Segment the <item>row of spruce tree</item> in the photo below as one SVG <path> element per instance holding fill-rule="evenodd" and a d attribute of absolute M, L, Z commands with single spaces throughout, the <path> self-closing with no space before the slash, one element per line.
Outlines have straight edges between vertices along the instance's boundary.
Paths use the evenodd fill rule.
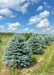
<path fill-rule="evenodd" d="M 32 34 L 32 38 L 31 36 L 27 41 L 25 41 L 25 37 L 21 34 L 14 34 L 14 35 L 9 41 L 5 47 L 3 57 L 3 63 L 8 66 L 11 67 L 25 67 L 29 65 L 30 65 L 30 64 L 32 60 L 32 54 L 43 54 L 44 50 L 43 52 L 43 48 L 46 48 L 46 45 L 49 45 L 51 41 L 54 41 L 54 36 L 49 36 L 51 35 L 47 36 L 43 36 L 45 37 L 40 36 L 36 36 L 36 34 Z"/>

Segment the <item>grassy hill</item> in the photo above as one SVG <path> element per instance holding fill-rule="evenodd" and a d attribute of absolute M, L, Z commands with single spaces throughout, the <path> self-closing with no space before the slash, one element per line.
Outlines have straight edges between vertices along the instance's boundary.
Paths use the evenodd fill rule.
<path fill-rule="evenodd" d="M 0 43 L 0 75 L 40 75 L 40 74 L 43 75 L 51 75 L 52 72 L 52 75 L 54 75 L 53 72 L 54 74 L 54 41 L 52 42 L 51 43 L 49 46 L 48 45 L 46 49 L 44 49 L 44 51 L 45 53 L 42 55 L 32 55 L 33 60 L 31 64 L 31 65 L 26 68 L 21 69 L 23 68 L 15 69 L 9 69 L 2 64 L 2 56 L 4 47 L 12 35 L 10 36 L 11 35 L 7 36 L 9 35 L 4 35 L 0 36 L 2 37 L 2 43 Z M 36 60 L 37 60 L 37 61 L 36 62 Z M 41 74 L 41 73 L 42 73 L 43 74 Z M 47 73 L 49 74 L 46 74 Z"/>

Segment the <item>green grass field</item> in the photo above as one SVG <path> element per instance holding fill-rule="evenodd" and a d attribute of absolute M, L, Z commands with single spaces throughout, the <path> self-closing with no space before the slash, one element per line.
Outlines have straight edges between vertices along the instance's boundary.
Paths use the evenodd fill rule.
<path fill-rule="evenodd" d="M 5 67 L 2 63 L 2 56 L 4 48 L 4 47 L 8 41 L 11 37 L 9 34 L 9 36 L 7 35 L 2 36 L 4 35 L 0 36 L 2 37 L 2 43 L 0 43 L 0 75 L 50 75 L 54 75 L 53 72 L 54 74 L 54 41 L 50 43 L 49 47 L 48 45 L 46 49 L 44 49 L 44 54 L 42 55 L 32 55 L 33 61 L 32 61 L 30 66 L 26 68 L 21 69 L 23 68 L 16 69 L 12 69 Z M 48 74 L 46 74 L 46 73 L 47 73 Z M 52 73 L 53 74 L 51 74 L 51 73 Z"/>

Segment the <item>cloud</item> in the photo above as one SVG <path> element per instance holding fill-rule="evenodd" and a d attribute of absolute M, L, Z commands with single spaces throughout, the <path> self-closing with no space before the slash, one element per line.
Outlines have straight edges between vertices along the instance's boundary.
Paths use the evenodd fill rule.
<path fill-rule="evenodd" d="M 18 22 L 14 23 L 5 23 L 9 25 L 7 26 L 15 27 L 20 26 L 22 25 Z"/>
<path fill-rule="evenodd" d="M 7 29 L 13 31 L 17 30 L 17 28 L 11 27 L 10 27 Z"/>
<path fill-rule="evenodd" d="M 25 32 L 29 30 L 29 28 L 26 28 L 22 31 Z"/>
<path fill-rule="evenodd" d="M 2 16 L 0 16 L 0 20 L 2 19 L 6 19 Z"/>
<path fill-rule="evenodd" d="M 29 6 L 29 3 L 28 2 L 25 3 L 24 2 L 28 0 L 11 0 L 11 1 L 10 0 L 0 0 L 0 7 L 1 9 L 5 9 L 5 8 L 12 9 L 17 11 L 21 11 L 22 13 L 25 13 L 27 11 L 27 7 Z M 24 3 L 24 4 L 23 3 Z M 23 4 L 23 5 L 22 5 Z"/>
<path fill-rule="evenodd" d="M 6 23 L 6 26 L 7 24 L 9 28 L 7 29 L 13 31 L 18 29 L 16 28 L 22 25 L 18 22 L 15 23 Z"/>
<path fill-rule="evenodd" d="M 51 31 L 51 27 L 50 26 L 46 28 L 42 28 L 42 32 L 47 32 Z"/>
<path fill-rule="evenodd" d="M 43 2 L 44 5 L 48 4 L 46 3 L 48 2 Z"/>
<path fill-rule="evenodd" d="M 1 25 L 0 26 L 0 32 L 5 32 L 5 26 Z"/>
<path fill-rule="evenodd" d="M 49 16 L 49 11 L 46 11 L 45 9 L 45 11 L 41 13 L 38 15 L 32 16 L 29 20 L 28 26 L 29 25 L 35 24 L 39 22 L 44 18 Z"/>
<path fill-rule="evenodd" d="M 35 33 L 35 30 L 34 29 L 30 29 L 31 34 L 32 33 Z"/>
<path fill-rule="evenodd" d="M 29 3 L 25 3 L 20 9 L 17 10 L 23 12 L 21 13 L 26 13 L 27 12 L 27 8 L 29 5 Z"/>
<path fill-rule="evenodd" d="M 50 31 L 51 30 L 50 26 L 48 29 L 47 27 L 47 31 Z"/>
<path fill-rule="evenodd" d="M 45 28 L 49 26 L 50 24 L 47 18 L 46 18 L 42 20 L 41 20 L 39 24 L 36 25 L 37 28 Z"/>
<path fill-rule="evenodd" d="M 51 14 L 54 14 L 54 11 L 51 11 Z"/>
<path fill-rule="evenodd" d="M 41 29 L 42 32 L 48 32 L 52 29 L 52 25 L 51 27 L 50 24 L 47 18 L 46 18 L 42 20 L 41 20 L 39 24 L 36 25 L 36 29 L 37 28 Z"/>
<path fill-rule="evenodd" d="M 4 28 L 4 26 L 0 26 L 0 28 Z"/>
<path fill-rule="evenodd" d="M 3 8 L 5 9 L 0 9 L 0 15 L 5 15 L 7 17 L 14 17 L 14 16 L 11 10 L 7 9 L 9 8 Z"/>
<path fill-rule="evenodd" d="M 25 33 L 27 32 L 28 33 L 35 33 L 35 30 L 33 29 L 26 28 L 22 31 Z"/>
<path fill-rule="evenodd" d="M 39 14 L 40 19 L 41 18 L 44 18 L 49 16 L 49 11 L 46 11 L 45 9 L 45 11 Z"/>
<path fill-rule="evenodd" d="M 46 3 L 48 2 L 43 2 L 45 8 L 51 8 L 51 6 Z"/>
<path fill-rule="evenodd" d="M 54 29 L 51 31 L 54 32 Z"/>
<path fill-rule="evenodd" d="M 39 11 L 43 9 L 43 6 L 39 6 L 37 9 L 37 11 Z"/>
<path fill-rule="evenodd" d="M 27 0 L 29 1 L 37 3 L 42 0 Z"/>
<path fill-rule="evenodd" d="M 22 13 L 26 13 L 27 11 L 27 9 L 29 5 L 32 1 L 32 3 L 37 3 L 41 0 L 10 0 L 12 1 L 8 0 L 0 0 L 0 9 L 5 9 L 6 8 L 11 9 L 22 12 Z"/>

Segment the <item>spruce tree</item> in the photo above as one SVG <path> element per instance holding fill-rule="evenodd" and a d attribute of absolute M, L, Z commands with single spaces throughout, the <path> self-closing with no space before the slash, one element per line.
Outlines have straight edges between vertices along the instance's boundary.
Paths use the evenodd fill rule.
<path fill-rule="evenodd" d="M 34 33 L 31 38 L 30 36 L 30 39 L 28 41 L 28 46 L 32 52 L 32 53 L 37 54 L 42 54 L 43 52 L 39 39 Z"/>
<path fill-rule="evenodd" d="M 31 60 L 32 62 L 31 53 L 30 51 L 24 42 L 24 37 L 20 34 L 15 34 L 7 44 L 4 51 L 3 59 L 3 63 L 7 65 L 7 66 L 14 67 L 12 66 L 18 67 L 22 66 L 23 67 L 27 67 L 25 66 L 30 65 Z"/>
<path fill-rule="evenodd" d="M 44 36 L 44 40 L 46 45 L 49 45 L 50 44 L 50 40 L 48 36 Z"/>
<path fill-rule="evenodd" d="M 48 35 L 50 41 L 54 41 L 54 35 Z"/>
<path fill-rule="evenodd" d="M 46 43 L 45 45 L 44 37 L 40 36 L 38 36 L 40 43 L 42 48 L 46 48 Z"/>

